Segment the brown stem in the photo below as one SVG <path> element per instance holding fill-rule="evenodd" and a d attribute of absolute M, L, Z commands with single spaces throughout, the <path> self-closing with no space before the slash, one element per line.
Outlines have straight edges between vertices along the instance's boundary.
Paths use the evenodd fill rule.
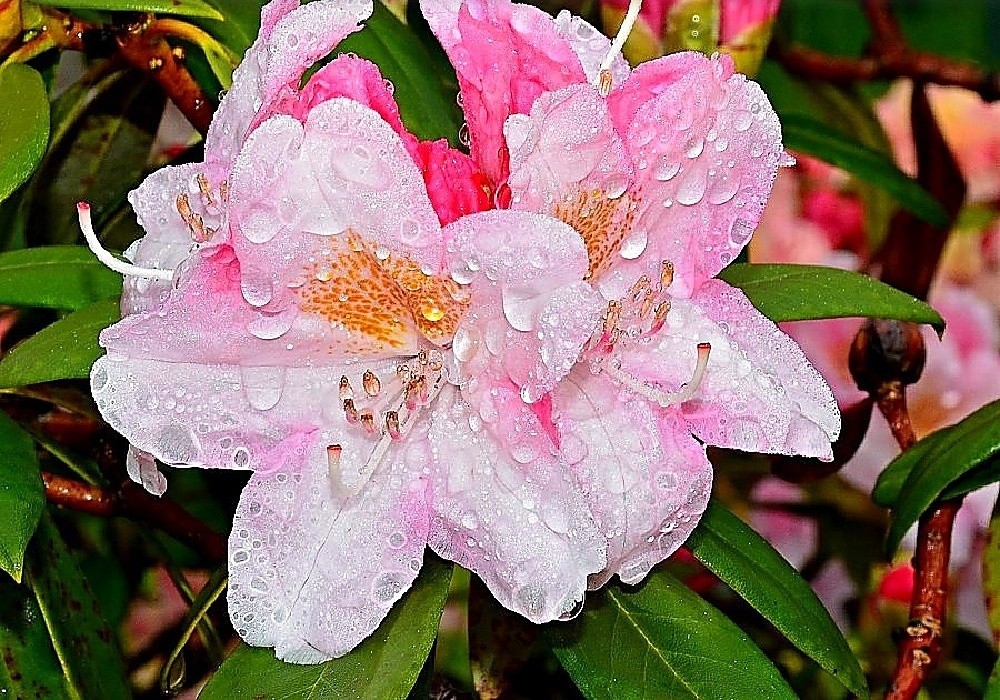
<path fill-rule="evenodd" d="M 864 0 L 864 7 L 874 38 L 874 43 L 884 52 L 890 53 L 894 51 L 905 50 L 906 44 L 900 27 L 896 18 L 891 9 L 890 3 L 886 0 Z"/>
<path fill-rule="evenodd" d="M 910 609 L 910 622 L 900 643 L 900 654 L 885 700 L 911 700 L 916 697 L 928 674 L 939 662 L 942 644 L 944 622 L 947 609 L 947 593 L 952 527 L 962 499 L 956 499 L 938 503 L 921 518 L 918 529 L 917 548 L 913 561 L 915 570 L 915 583 Z"/>
<path fill-rule="evenodd" d="M 183 63 L 185 56 L 183 47 L 172 47 L 160 32 L 148 30 L 155 23 L 148 19 L 131 26 L 117 38 L 120 53 L 129 64 L 154 78 L 171 100 L 200 134 L 206 135 L 212 116 L 212 107 L 205 94 Z"/>
<path fill-rule="evenodd" d="M 908 449 L 916 442 L 916 438 L 909 415 L 906 399 L 905 386 L 901 380 L 895 380 L 884 383 L 878 390 L 876 395 L 877 405 L 888 423 L 893 435 L 903 452 Z"/>
<path fill-rule="evenodd" d="M 47 501 L 80 512 L 102 517 L 124 516 L 152 526 L 186 544 L 213 563 L 225 561 L 228 544 L 225 538 L 194 517 L 170 499 L 154 497 L 130 481 L 124 482 L 115 490 L 98 487 L 51 473 L 42 471 Z"/>

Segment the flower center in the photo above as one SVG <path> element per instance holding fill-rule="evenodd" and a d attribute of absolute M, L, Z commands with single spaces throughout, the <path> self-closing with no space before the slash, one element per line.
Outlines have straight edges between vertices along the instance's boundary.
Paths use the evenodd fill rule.
<path fill-rule="evenodd" d="M 676 391 L 667 391 L 624 370 L 622 366 L 622 350 L 637 343 L 649 343 L 663 327 L 671 307 L 668 290 L 673 281 L 674 265 L 666 259 L 661 263 L 659 279 L 655 287 L 647 275 L 642 275 L 623 298 L 610 301 L 600 331 L 591 340 L 586 350 L 590 354 L 592 371 L 596 373 L 605 372 L 620 385 L 663 407 L 678 404 L 693 398 L 699 388 L 708 364 L 711 346 L 704 342 L 697 345 L 697 362 L 692 378 Z"/>
<path fill-rule="evenodd" d="M 358 476 L 366 479 L 385 455 L 391 443 L 403 440 L 422 410 L 434 401 L 446 381 L 442 353 L 438 350 L 422 350 L 414 357 L 396 364 L 394 373 L 382 378 L 369 368 L 361 376 L 361 391 L 356 391 L 346 374 L 340 378 L 338 395 L 347 423 L 368 434 L 380 438 L 368 458 L 358 470 Z M 327 449 L 331 478 L 339 474 L 342 445 L 332 444 Z"/>

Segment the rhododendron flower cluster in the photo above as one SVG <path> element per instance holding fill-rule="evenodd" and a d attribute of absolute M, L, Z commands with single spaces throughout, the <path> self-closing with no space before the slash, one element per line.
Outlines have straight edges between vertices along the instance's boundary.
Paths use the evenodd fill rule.
<path fill-rule="evenodd" d="M 371 633 L 418 575 L 426 547 L 480 575 L 499 602 L 537 623 L 574 615 L 591 589 L 615 576 L 634 584 L 685 541 L 706 505 L 713 477 L 705 445 L 829 458 L 840 421 L 831 392 L 794 343 L 756 310 L 740 291 L 713 277 L 748 243 L 784 156 L 778 120 L 758 86 L 733 71 L 730 59 L 682 53 L 630 70 L 605 37 L 578 18 L 499 0 L 424 0 L 423 12 L 456 67 L 472 155 L 409 134 L 377 66 L 353 55 L 338 55 L 300 86 L 303 74 L 370 16 L 372 0 L 275 0 L 263 9 L 260 35 L 237 70 L 206 139 L 205 162 L 160 169 L 129 197 L 147 234 L 129 250 L 122 320 L 100 336 L 107 353 L 92 370 L 92 389 L 102 414 L 130 440 L 134 476 L 162 489 L 153 458 L 170 465 L 252 470 L 230 534 L 229 605 L 234 626 L 248 643 L 274 647 L 283 660 L 313 662 L 345 654 Z M 92 238 L 87 208 L 80 218 Z"/>

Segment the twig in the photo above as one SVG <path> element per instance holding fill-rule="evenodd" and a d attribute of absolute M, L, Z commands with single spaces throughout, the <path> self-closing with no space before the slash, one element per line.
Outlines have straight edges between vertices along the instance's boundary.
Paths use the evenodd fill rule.
<path fill-rule="evenodd" d="M 101 517 L 124 516 L 150 525 L 186 544 L 213 563 L 225 561 L 227 549 L 226 539 L 190 514 L 169 498 L 155 498 L 130 481 L 123 482 L 116 490 L 103 488 L 43 471 L 42 475 L 47 501 L 80 512 Z"/>
<path fill-rule="evenodd" d="M 910 608 L 910 621 L 900 642 L 900 653 L 885 700 L 911 700 L 917 696 L 928 674 L 939 663 L 942 644 L 944 622 L 947 610 L 947 594 L 952 528 L 962 499 L 939 502 L 921 518 L 918 526 L 917 547 L 913 561 L 915 570 L 915 583 Z"/>
<path fill-rule="evenodd" d="M 202 136 L 206 135 L 212 116 L 212 106 L 201 88 L 183 64 L 185 55 L 183 47 L 172 47 L 160 31 L 148 31 L 155 23 L 148 17 L 142 21 L 130 26 L 116 38 L 120 53 L 130 65 L 150 75 L 161 87 L 169 98 Z"/>
<path fill-rule="evenodd" d="M 869 52 L 864 56 L 857 58 L 834 56 L 802 47 L 783 47 L 775 45 L 771 48 L 776 56 L 788 70 L 803 77 L 837 83 L 908 78 L 916 81 L 961 87 L 978 93 L 987 102 L 1000 100 L 1000 74 L 983 70 L 976 65 L 913 49 L 908 45 L 887 0 L 865 0 L 864 6 L 873 34 Z"/>

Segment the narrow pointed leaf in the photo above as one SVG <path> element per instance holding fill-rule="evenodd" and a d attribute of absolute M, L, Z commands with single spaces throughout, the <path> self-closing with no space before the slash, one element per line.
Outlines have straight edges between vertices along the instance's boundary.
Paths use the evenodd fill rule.
<path fill-rule="evenodd" d="M 98 333 L 118 319 L 120 315 L 118 301 L 105 299 L 66 316 L 15 346 L 0 362 L 0 388 L 14 388 L 36 383 L 66 379 L 82 379 L 89 376 L 90 367 L 102 352 L 98 344 Z"/>
<path fill-rule="evenodd" d="M 658 698 L 716 700 L 723 697 L 777 700 L 796 697 L 779 672 L 752 641 L 724 615 L 672 576 L 663 571 L 652 574 L 638 589 L 629 589 L 613 584 L 590 596 L 582 614 L 571 623 L 554 623 L 547 628 L 554 652 L 586 697 L 592 700 L 624 700 Z"/>
<path fill-rule="evenodd" d="M 954 425 L 937 431 L 921 440 L 890 463 L 880 476 L 873 491 L 873 497 L 878 503 L 893 508 L 892 521 L 887 537 L 888 551 L 895 551 L 906 532 L 920 517 L 956 481 L 984 465 L 1000 457 L 1000 400 L 988 404 Z"/>
<path fill-rule="evenodd" d="M 223 19 L 222 14 L 210 4 L 204 0 L 34 0 L 35 4 L 67 9 L 104 11 L 113 12 L 145 12 L 174 15 L 209 18 L 219 20 Z"/>
<path fill-rule="evenodd" d="M 199 696 L 200 700 L 276 700 L 290 698 L 317 700 L 324 698 L 352 698 L 358 700 L 404 700 L 416 682 L 436 636 L 440 617 L 448 592 L 452 569 L 450 564 L 429 556 L 414 586 L 394 608 L 373 635 L 344 657 L 319 664 L 305 666 L 290 664 L 277 660 L 272 649 L 241 646 L 227 659 Z"/>
<path fill-rule="evenodd" d="M 45 623 L 31 590 L 8 579 L 0 579 L 0 690 L 5 690 L 14 698 L 44 698 L 48 700 L 62 700 L 70 697 L 63 685 L 63 673 L 49 637 Z"/>
<path fill-rule="evenodd" d="M 44 155 L 49 135 L 49 103 L 41 75 L 31 67 L 21 64 L 11 64 L 0 68 L 0 201 L 5 199 L 30 176 Z"/>
<path fill-rule="evenodd" d="M 100 263 L 88 248 L 77 246 L 48 246 L 0 253 L 0 304 L 17 306 L 42 307 L 64 310 L 77 310 L 97 301 L 114 298 L 120 295 L 122 287 L 122 276 L 110 270 Z"/>
<path fill-rule="evenodd" d="M 785 146 L 791 150 L 812 156 L 843 169 L 863 181 L 880 188 L 891 194 L 900 206 L 931 224 L 944 227 L 948 226 L 949 218 L 945 209 L 931 194 L 903 172 L 884 154 L 856 143 L 840 133 L 816 120 L 799 115 L 789 115 L 781 121 Z"/>
<path fill-rule="evenodd" d="M 8 417 L 6 413 L 0 412 L 0 567 L 20 582 L 25 550 L 36 528 L 44 506 L 44 492 L 34 443 L 30 436 Z"/>
<path fill-rule="evenodd" d="M 731 265 L 721 272 L 719 278 L 741 289 L 761 312 L 776 322 L 851 317 L 889 318 L 930 324 L 941 333 L 945 325 L 942 317 L 928 304 L 865 275 L 835 268 L 811 265 L 785 264 L 738 264 Z"/>
<path fill-rule="evenodd" d="M 1000 642 L 1000 518 L 995 512 L 989 523 L 986 541 L 982 556 L 983 568 L 983 594 L 987 611 L 987 618 L 995 646 Z M 1000 678 L 998 673 L 995 669 L 990 682 L 990 686 L 996 686 L 997 693 L 996 697 L 1000 697 Z"/>
<path fill-rule="evenodd" d="M 686 545 L 703 564 L 775 626 L 786 638 L 856 695 L 867 698 L 868 690 L 863 671 L 845 639 L 828 612 L 808 584 L 782 556 L 761 536 L 721 504 L 713 500 Z"/>
<path fill-rule="evenodd" d="M 51 519 L 45 515 L 30 546 L 26 564 L 26 578 L 36 598 L 53 646 L 63 671 L 64 682 L 70 697 L 76 699 L 126 700 L 131 697 L 124 666 L 113 632 L 101 615 L 99 604 L 82 573 L 78 563 L 65 544 Z"/>

